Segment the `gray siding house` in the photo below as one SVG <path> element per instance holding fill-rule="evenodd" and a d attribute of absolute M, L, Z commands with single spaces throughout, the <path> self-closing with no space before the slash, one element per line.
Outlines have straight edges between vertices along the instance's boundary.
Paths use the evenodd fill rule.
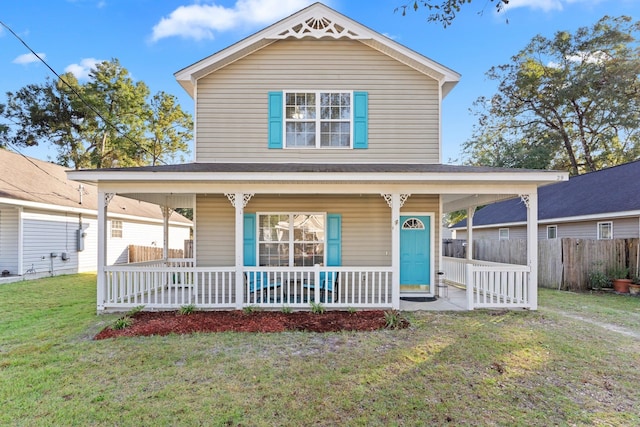
<path fill-rule="evenodd" d="M 588 239 L 640 238 L 640 160 L 597 171 L 573 177 L 567 181 L 556 183 L 540 188 L 538 194 L 538 240 L 554 239 L 566 237 Z M 476 211 L 473 216 L 473 239 L 526 239 L 526 207 L 521 199 L 514 198 L 486 206 Z M 463 220 L 450 228 L 455 232 L 454 238 L 463 239 L 467 238 L 467 221 Z"/>

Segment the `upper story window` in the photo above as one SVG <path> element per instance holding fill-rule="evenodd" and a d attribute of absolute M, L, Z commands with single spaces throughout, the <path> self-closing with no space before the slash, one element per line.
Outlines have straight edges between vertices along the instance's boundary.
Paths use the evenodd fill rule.
<path fill-rule="evenodd" d="M 302 149 L 313 148 L 328 149 L 332 148 L 341 149 L 368 149 L 368 92 L 344 91 L 277 91 L 268 93 L 268 149 Z"/>
<path fill-rule="evenodd" d="M 285 147 L 290 148 L 351 148 L 352 111 L 351 104 L 352 92 L 285 92 Z"/>
<path fill-rule="evenodd" d="M 599 222 L 597 225 L 597 238 L 598 240 L 602 240 L 613 239 L 613 226 L 612 222 Z"/>
<path fill-rule="evenodd" d="M 118 220 L 112 220 L 111 223 L 111 237 L 114 238 L 122 238 L 123 236 L 123 225 L 122 221 Z"/>

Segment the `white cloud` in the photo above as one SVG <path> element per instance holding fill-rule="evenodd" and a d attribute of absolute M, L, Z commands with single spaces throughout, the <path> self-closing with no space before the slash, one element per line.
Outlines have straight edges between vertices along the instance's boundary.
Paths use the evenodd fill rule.
<path fill-rule="evenodd" d="M 95 65 L 104 61 L 93 58 L 85 58 L 80 61 L 80 64 L 71 64 L 65 68 L 64 72 L 69 72 L 73 74 L 78 80 L 88 79 L 90 70 L 95 69 Z"/>
<path fill-rule="evenodd" d="M 179 7 L 170 13 L 168 17 L 164 17 L 154 26 L 151 39 L 155 41 L 168 37 L 176 36 L 198 40 L 207 39 L 213 39 L 216 32 L 221 32 L 247 25 L 265 25 L 270 24 L 303 8 L 313 2 L 313 0 L 238 0 L 232 8 L 221 6 L 214 3 L 206 4 L 195 4 Z"/>
<path fill-rule="evenodd" d="M 28 53 L 26 54 L 20 55 L 13 60 L 12 62 L 16 64 L 19 64 L 24 65 L 32 63 L 39 62 L 39 60 L 34 53 Z M 40 58 L 45 59 L 47 54 L 43 53 L 37 53 L 37 54 Z"/>

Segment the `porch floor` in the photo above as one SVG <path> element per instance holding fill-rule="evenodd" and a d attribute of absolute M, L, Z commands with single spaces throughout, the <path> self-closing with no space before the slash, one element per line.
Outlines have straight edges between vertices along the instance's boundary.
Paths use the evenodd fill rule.
<path fill-rule="evenodd" d="M 436 301 L 428 302 L 417 302 L 400 300 L 400 311 L 466 311 L 467 309 L 466 290 L 455 286 L 449 285 L 448 288 L 448 297 L 439 297 Z"/>

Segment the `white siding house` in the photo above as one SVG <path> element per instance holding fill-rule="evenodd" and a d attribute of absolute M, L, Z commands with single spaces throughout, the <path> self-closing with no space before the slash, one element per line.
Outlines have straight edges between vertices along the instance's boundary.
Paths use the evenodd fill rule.
<path fill-rule="evenodd" d="M 2 172 L 0 183 L 0 272 L 4 273 L 0 283 L 44 276 L 97 271 L 98 226 L 97 203 L 98 192 L 94 186 L 68 180 L 65 174 L 65 168 L 5 150 L 0 150 L 0 168 Z M 108 214 L 109 223 L 116 222 L 122 227 L 120 237 L 108 237 L 108 263 L 128 263 L 128 245 L 153 246 L 163 247 L 164 238 L 164 219 L 160 206 L 121 197 L 116 197 Z M 191 221 L 175 213 L 170 220 L 169 235 L 169 248 L 182 250 L 185 240 L 190 239 Z"/>

